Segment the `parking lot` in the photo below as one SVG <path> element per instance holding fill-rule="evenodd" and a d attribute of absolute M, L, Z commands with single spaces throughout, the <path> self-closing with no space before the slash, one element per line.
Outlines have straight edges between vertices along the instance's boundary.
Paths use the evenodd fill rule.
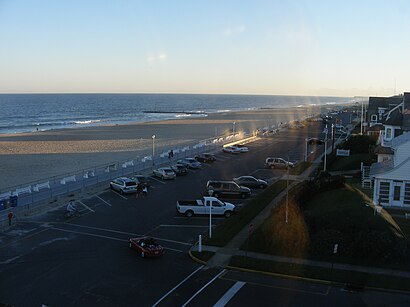
<path fill-rule="evenodd" d="M 165 181 L 151 177 L 152 186 L 147 197 L 135 199 L 135 195 L 122 195 L 107 188 L 87 199 L 76 199 L 82 216 L 66 220 L 64 216 L 64 208 L 53 210 L 40 216 L 19 221 L 13 229 L 1 237 L 0 271 L 2 276 L 0 283 L 0 302 L 15 304 L 17 306 L 34 306 L 44 304 L 52 306 L 78 305 L 83 306 L 119 306 L 152 305 L 156 303 L 174 305 L 173 293 L 169 291 L 201 267 L 189 258 L 187 253 L 189 249 L 197 240 L 199 235 L 208 232 L 209 217 L 196 216 L 189 218 L 176 213 L 176 201 L 183 199 L 195 199 L 203 197 L 207 180 L 229 180 L 240 175 L 252 175 L 272 183 L 285 174 L 285 170 L 268 169 L 264 168 L 264 160 L 269 156 L 286 158 L 288 154 L 291 161 L 301 161 L 305 152 L 305 138 L 320 136 L 322 128 L 319 123 L 313 123 L 304 129 L 283 131 L 276 135 L 263 138 L 248 144 L 250 152 L 237 155 L 219 152 L 215 153 L 217 161 L 209 164 L 203 163 L 202 169 L 189 171 L 188 175 Z M 166 251 L 165 255 L 158 259 L 143 259 L 128 248 L 128 238 L 148 235 L 156 238 Z M 247 204 L 245 199 L 226 199 L 237 205 L 238 209 Z M 213 217 L 213 223 L 217 224 L 224 221 L 224 217 Z M 252 190 L 252 198 L 261 191 Z M 310 150 L 321 149 L 313 146 Z M 160 300 L 167 293 L 166 299 Z"/>

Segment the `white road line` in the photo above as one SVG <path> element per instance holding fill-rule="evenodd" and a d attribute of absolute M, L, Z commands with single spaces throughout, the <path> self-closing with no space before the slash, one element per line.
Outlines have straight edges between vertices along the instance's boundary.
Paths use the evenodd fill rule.
<path fill-rule="evenodd" d="M 146 234 L 144 235 L 126 232 L 114 230 L 103 228 L 88 226 L 78 224 L 70 223 L 64 223 L 67 225 L 74 226 L 91 229 L 103 231 L 116 233 L 121 234 L 129 235 L 135 237 L 141 237 L 146 236 Z M 173 240 L 165 239 L 157 237 L 152 237 L 155 239 L 161 241 L 179 244 L 182 245 L 192 246 L 192 244 L 190 243 L 182 242 Z"/>
<path fill-rule="evenodd" d="M 195 225 L 161 225 L 158 227 L 178 227 L 185 228 L 183 227 L 192 228 L 205 228 L 209 227 L 209 225 L 205 226 Z M 212 225 L 213 228 L 216 225 Z"/>
<path fill-rule="evenodd" d="M 186 306 L 198 295 L 207 287 L 220 276 L 224 273 L 225 273 L 226 269 L 224 269 L 211 280 L 200 289 L 186 302 L 181 306 L 184 307 Z"/>
<path fill-rule="evenodd" d="M 66 230 L 64 229 L 53 227 L 52 230 L 56 230 L 66 232 L 78 234 L 85 235 L 102 238 L 114 240 L 124 242 L 128 242 L 128 240 L 115 238 L 113 237 L 100 235 L 89 233 L 77 231 Z"/>
<path fill-rule="evenodd" d="M 95 195 L 95 196 L 106 204 L 110 206 L 112 206 L 112 205 L 103 199 L 99 196 L 97 195 Z"/>
<path fill-rule="evenodd" d="M 116 191 L 112 190 L 111 189 L 112 192 L 116 194 L 116 195 L 121 197 L 122 198 L 126 200 L 127 200 L 129 199 L 125 197 Z"/>
<path fill-rule="evenodd" d="M 202 265 L 189 275 L 183 280 L 173 288 L 169 291 L 156 302 L 152 307 L 154 307 L 156 306 L 181 285 L 185 282 L 191 277 L 203 268 L 204 266 Z"/>
<path fill-rule="evenodd" d="M 204 220 L 209 220 L 209 217 L 189 217 L 191 218 L 184 217 L 180 216 L 182 217 L 175 216 L 174 219 L 185 219 L 185 220 L 189 219 L 193 220 L 191 219 Z M 213 220 L 224 220 L 227 218 L 222 218 L 212 217 Z"/>
<path fill-rule="evenodd" d="M 165 250 L 169 250 L 181 253 L 184 253 L 184 251 L 176 249 L 165 247 L 164 248 Z"/>
<path fill-rule="evenodd" d="M 95 211 L 86 205 L 82 202 L 80 201 L 76 201 L 79 203 L 84 206 L 84 207 L 92 212 L 96 212 Z"/>
<path fill-rule="evenodd" d="M 150 176 L 150 178 L 162 184 L 167 184 L 165 182 L 161 181 L 153 176 Z"/>
<path fill-rule="evenodd" d="M 7 264 L 8 264 L 14 261 L 15 260 L 20 258 L 22 256 L 16 256 L 14 257 L 4 261 L 0 262 L 0 265 Z"/>
<path fill-rule="evenodd" d="M 226 305 L 234 296 L 245 284 L 245 282 L 237 281 L 225 294 L 214 306 L 215 307 L 222 307 Z"/>

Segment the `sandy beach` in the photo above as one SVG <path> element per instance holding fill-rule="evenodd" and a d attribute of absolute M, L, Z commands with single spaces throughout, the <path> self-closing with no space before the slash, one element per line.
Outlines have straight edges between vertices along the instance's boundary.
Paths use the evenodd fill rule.
<path fill-rule="evenodd" d="M 55 130 L 32 133 L 0 135 L 0 193 L 18 185 L 23 185 L 80 170 L 103 165 L 107 165 L 114 162 L 140 158 L 146 155 L 150 155 L 152 150 L 152 135 L 155 135 L 155 146 L 157 154 L 202 140 L 229 133 L 232 129 L 234 121 L 236 131 L 247 130 L 252 131 L 258 128 L 274 125 L 304 117 L 308 114 L 319 113 L 319 109 L 294 108 L 292 109 L 268 109 L 251 111 L 210 114 L 206 117 L 160 121 L 156 122 L 138 123 L 123 125 L 117 125 Z"/>

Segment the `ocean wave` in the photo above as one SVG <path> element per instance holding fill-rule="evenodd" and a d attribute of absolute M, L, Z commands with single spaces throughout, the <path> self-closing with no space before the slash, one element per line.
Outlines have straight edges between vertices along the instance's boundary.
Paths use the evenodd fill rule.
<path fill-rule="evenodd" d="M 79 124 L 86 125 L 94 123 L 98 123 L 102 121 L 100 120 L 84 120 L 82 121 L 74 121 L 75 124 Z"/>

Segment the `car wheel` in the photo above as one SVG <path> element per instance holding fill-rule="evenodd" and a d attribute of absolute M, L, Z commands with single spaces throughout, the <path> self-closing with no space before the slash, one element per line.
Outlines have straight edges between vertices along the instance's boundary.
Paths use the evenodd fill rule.
<path fill-rule="evenodd" d="M 166 178 L 162 175 L 161 178 L 163 180 Z"/>
<path fill-rule="evenodd" d="M 226 211 L 224 214 L 225 217 L 228 218 L 232 215 L 232 212 L 230 211 Z"/>
<path fill-rule="evenodd" d="M 145 253 L 143 252 L 141 252 L 141 257 L 144 258 L 145 257 Z"/>
<path fill-rule="evenodd" d="M 188 217 L 192 217 L 193 215 L 193 211 L 191 210 L 189 210 L 185 212 L 185 215 Z"/>
<path fill-rule="evenodd" d="M 120 194 L 123 195 L 124 193 L 124 192 L 121 188 L 120 190 Z"/>
<path fill-rule="evenodd" d="M 110 184 L 110 189 L 113 190 L 114 189 L 112 184 Z"/>

